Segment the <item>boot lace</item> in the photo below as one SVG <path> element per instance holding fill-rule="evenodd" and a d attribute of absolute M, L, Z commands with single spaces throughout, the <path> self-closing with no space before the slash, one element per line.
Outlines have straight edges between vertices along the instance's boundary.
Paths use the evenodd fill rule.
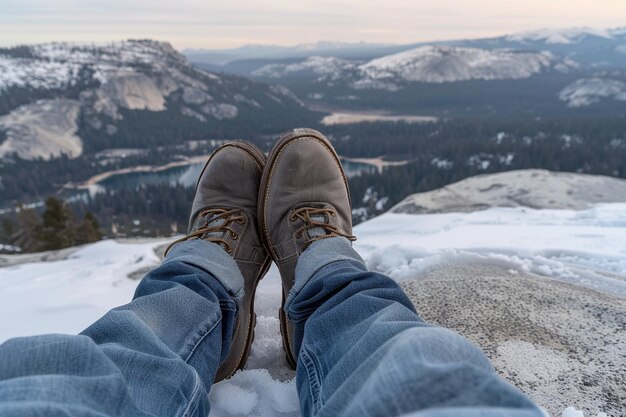
<path fill-rule="evenodd" d="M 337 227 L 326 222 L 318 220 L 321 217 L 327 220 L 328 216 L 336 218 L 337 214 L 336 211 L 330 208 L 301 207 L 301 208 L 294 210 L 290 215 L 290 220 L 292 221 L 301 220 L 305 224 L 295 232 L 296 238 L 302 238 L 305 232 L 307 232 L 307 237 L 306 244 L 307 246 L 315 241 L 332 237 L 345 237 L 351 241 L 355 241 L 356 237 L 342 231 Z M 320 227 L 326 233 L 310 237 L 309 231 Z"/>
<path fill-rule="evenodd" d="M 208 208 L 203 210 L 198 214 L 198 218 L 206 218 L 207 222 L 205 226 L 199 228 L 193 231 L 186 236 L 175 241 L 167 248 L 165 254 L 177 243 L 188 240 L 197 239 L 201 239 L 207 241 L 216 243 L 222 246 L 228 254 L 233 254 L 233 248 L 226 239 L 227 235 L 233 240 L 237 240 L 239 236 L 230 225 L 235 222 L 241 224 L 245 223 L 246 219 L 241 213 L 241 209 L 230 209 Z"/>

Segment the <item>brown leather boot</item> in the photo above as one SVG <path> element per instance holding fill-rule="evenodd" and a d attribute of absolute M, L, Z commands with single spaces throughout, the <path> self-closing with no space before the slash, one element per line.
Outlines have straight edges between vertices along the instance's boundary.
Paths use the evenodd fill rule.
<path fill-rule="evenodd" d="M 238 315 L 233 337 L 230 354 L 218 369 L 215 382 L 228 378 L 245 365 L 253 339 L 256 316 L 254 312 L 254 298 L 257 285 L 271 265 L 271 259 L 264 247 L 259 231 L 257 219 L 257 200 L 261 175 L 267 157 L 255 146 L 245 141 L 232 141 L 215 150 L 206 164 L 199 178 L 192 207 L 189 223 L 188 235 L 172 244 L 170 248 L 178 242 L 191 239 L 201 239 L 218 244 L 235 260 L 244 278 L 244 294 L 238 301 Z"/>
<path fill-rule="evenodd" d="M 270 254 L 280 271 L 283 290 L 283 306 L 280 311 L 281 331 L 283 338 L 283 344 L 289 364 L 295 369 L 298 353 L 293 350 L 294 325 L 287 318 L 283 309 L 286 298 L 294 284 L 296 266 L 300 255 L 313 241 L 333 237 L 342 236 L 352 240 L 356 239 L 352 234 L 351 205 L 347 181 L 338 156 L 329 141 L 319 132 L 309 129 L 295 129 L 282 136 L 276 143 L 270 153 L 263 173 L 258 201 L 259 219 L 262 234 Z"/>

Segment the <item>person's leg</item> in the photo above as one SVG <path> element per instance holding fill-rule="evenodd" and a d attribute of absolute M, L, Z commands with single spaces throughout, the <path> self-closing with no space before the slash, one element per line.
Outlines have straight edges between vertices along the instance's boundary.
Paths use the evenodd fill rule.
<path fill-rule="evenodd" d="M 263 246 L 257 227 L 257 197 L 265 156 L 258 148 L 248 142 L 234 141 L 221 146 L 213 152 L 200 175 L 193 200 L 187 235 L 170 246 L 164 263 L 141 282 L 131 303 L 113 310 L 78 336 L 53 335 L 11 340 L 0 346 L 0 416 L 70 415 L 117 416 L 206 416 L 208 409 L 207 393 L 214 381 L 226 378 L 244 366 L 252 340 L 254 325 L 253 303 L 256 286 L 269 267 L 270 259 Z"/>
<path fill-rule="evenodd" d="M 229 354 L 237 310 L 234 296 L 241 296 L 243 279 L 234 260 L 218 245 L 199 240 L 192 240 L 175 245 L 159 268 L 152 271 L 142 280 L 131 303 L 112 310 L 78 336 L 50 335 L 12 339 L 0 345 L 0 416 L 207 416 L 209 407 L 207 396 L 220 362 Z"/>
<path fill-rule="evenodd" d="M 388 277 L 368 271 L 348 241 L 357 239 L 352 233 L 352 212 L 347 178 L 331 142 L 319 132 L 309 129 L 295 129 L 282 136 L 270 151 L 261 181 L 258 205 L 261 229 L 270 253 L 280 272 L 285 302 L 280 316 L 283 344 L 289 364 L 297 367 L 297 380 L 303 416 L 390 416 L 417 413 L 421 415 L 492 415 L 541 416 L 540 411 L 529 399 L 497 377 L 489 362 L 479 349 L 455 333 L 427 324 L 418 317 L 410 301 L 396 283 Z"/>
<path fill-rule="evenodd" d="M 383 275 L 367 271 L 363 261 L 345 238 L 338 237 L 315 242 L 301 254 L 296 270 L 296 280 L 285 305 L 286 314 L 295 326 L 294 349 L 298 353 L 297 382 L 303 416 L 392 416 L 405 415 L 428 416 L 542 416 L 541 411 L 523 394 L 500 378 L 480 349 L 456 333 L 424 322 L 416 313 L 412 304 L 397 283 Z"/>

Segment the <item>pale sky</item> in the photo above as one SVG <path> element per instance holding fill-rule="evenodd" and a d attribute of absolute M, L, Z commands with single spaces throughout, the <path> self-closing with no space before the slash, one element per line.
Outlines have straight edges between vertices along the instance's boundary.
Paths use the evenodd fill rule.
<path fill-rule="evenodd" d="M 130 38 L 148 38 L 169 41 L 177 48 L 229 48 L 249 44 L 290 45 L 320 41 L 330 41 L 382 43 L 401 43 L 492 36 L 533 29 L 580 27 L 609 28 L 626 26 L 626 0 L 528 0 L 518 1 L 494 0 L 282 0 L 0 0 L 0 46 L 57 41 L 105 42 Z"/>

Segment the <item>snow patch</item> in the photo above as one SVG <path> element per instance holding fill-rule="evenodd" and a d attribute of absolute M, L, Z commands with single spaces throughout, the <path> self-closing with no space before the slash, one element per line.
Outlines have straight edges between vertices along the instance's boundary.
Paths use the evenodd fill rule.
<path fill-rule="evenodd" d="M 617 80 L 602 78 L 589 78 L 578 80 L 564 88 L 559 94 L 559 99 L 567 103 L 568 107 L 586 107 L 607 99 L 612 99 L 622 101 L 626 101 L 626 83 Z"/>
<path fill-rule="evenodd" d="M 584 412 L 576 409 L 575 407 L 567 407 L 563 412 L 561 416 L 562 417 L 584 417 Z M 607 417 L 609 416 L 605 413 L 600 413 L 596 414 L 596 417 Z"/>
<path fill-rule="evenodd" d="M 210 417 L 227 416 L 256 416 L 260 417 L 291 416 L 296 417 L 300 415 L 299 404 L 295 382 L 291 381 L 284 382 L 273 379 L 266 369 L 255 369 L 239 372 L 227 381 L 216 384 L 212 387 L 209 397 L 211 405 Z"/>
<path fill-rule="evenodd" d="M 101 45 L 91 44 L 63 43 L 53 43 L 36 45 L 29 48 L 33 58 L 17 58 L 5 55 L 0 55 L 0 93 L 10 87 L 28 87 L 38 89 L 48 89 L 61 88 L 75 83 L 80 72 L 86 69 L 93 72 L 93 78 L 103 84 L 115 77 L 120 72 L 133 71 L 133 67 L 147 65 L 165 70 L 173 61 L 177 63 L 184 63 L 185 59 L 176 52 L 169 44 L 151 41 L 121 41 Z"/>
<path fill-rule="evenodd" d="M 591 209 L 581 211 L 565 210 L 534 210 L 526 208 L 495 208 L 466 214 L 452 213 L 443 214 L 413 215 L 388 213 L 361 224 L 357 228 L 359 240 L 354 245 L 367 262 L 369 268 L 388 275 L 397 280 L 413 279 L 438 266 L 454 263 L 467 263 L 492 264 L 545 276 L 600 291 L 625 296 L 626 292 L 626 250 L 623 244 L 626 240 L 626 203 L 599 205 Z"/>
<path fill-rule="evenodd" d="M 128 278 L 131 273 L 158 265 L 159 261 L 153 249 L 164 241 L 128 244 L 107 240 L 82 247 L 65 259 L 56 261 L 30 263 L 0 268 L 0 281 L 2 285 L 0 300 L 4 316 L 13 319 L 0 321 L 0 343 L 10 338 L 55 332 L 54 333 L 76 334 L 83 330 L 109 310 L 130 301 L 139 282 Z"/>

